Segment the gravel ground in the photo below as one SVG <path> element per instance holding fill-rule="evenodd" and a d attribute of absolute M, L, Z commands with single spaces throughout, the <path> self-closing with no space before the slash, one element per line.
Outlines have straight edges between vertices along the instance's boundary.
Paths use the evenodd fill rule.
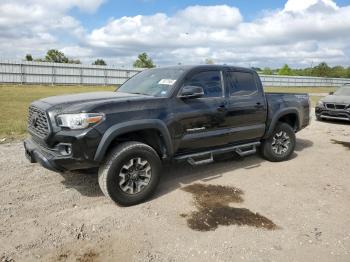
<path fill-rule="evenodd" d="M 350 261 L 350 147 L 345 142 L 350 142 L 350 124 L 339 122 L 319 122 L 313 121 L 309 127 L 297 134 L 298 139 L 296 151 L 291 160 L 280 163 L 271 163 L 254 156 L 194 168 L 186 165 L 166 166 L 162 181 L 156 195 L 146 203 L 126 208 L 118 207 L 103 196 L 98 186 L 96 174 L 69 173 L 59 174 L 48 171 L 36 164 L 29 164 L 25 158 L 21 143 L 0 144 L 0 261 L 199 261 Z"/>

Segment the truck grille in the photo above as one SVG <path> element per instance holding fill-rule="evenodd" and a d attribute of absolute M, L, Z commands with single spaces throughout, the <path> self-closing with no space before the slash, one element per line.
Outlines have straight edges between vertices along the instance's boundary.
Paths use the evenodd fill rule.
<path fill-rule="evenodd" d="M 348 105 L 341 104 L 327 103 L 325 104 L 327 109 L 339 110 L 343 110 L 347 108 Z"/>
<path fill-rule="evenodd" d="M 45 111 L 43 111 L 34 106 L 30 106 L 29 108 L 28 121 L 28 128 L 37 135 L 42 138 L 47 136 L 49 133 L 49 127 L 47 117 Z"/>

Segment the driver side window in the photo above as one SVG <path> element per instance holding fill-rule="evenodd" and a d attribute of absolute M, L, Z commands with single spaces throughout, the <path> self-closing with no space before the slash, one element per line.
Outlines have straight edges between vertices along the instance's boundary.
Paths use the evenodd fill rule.
<path fill-rule="evenodd" d="M 222 95 L 222 89 L 221 76 L 220 71 L 204 71 L 206 72 L 201 72 L 195 74 L 185 81 L 184 86 L 188 86 L 189 85 L 194 86 L 198 86 L 202 87 L 204 91 L 204 96 L 202 96 L 206 98 L 211 97 L 221 97 Z"/>

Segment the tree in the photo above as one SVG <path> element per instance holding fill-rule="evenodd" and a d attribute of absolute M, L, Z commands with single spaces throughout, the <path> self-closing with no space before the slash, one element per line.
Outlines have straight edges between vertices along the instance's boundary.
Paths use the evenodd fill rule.
<path fill-rule="evenodd" d="M 134 62 L 133 66 L 139 68 L 154 68 L 155 66 L 155 65 L 150 57 L 148 57 L 147 53 L 142 53 L 138 55 L 138 59 Z"/>
<path fill-rule="evenodd" d="M 346 70 L 343 66 L 336 66 L 331 68 L 331 73 L 330 77 L 339 78 L 343 78 L 347 77 Z"/>
<path fill-rule="evenodd" d="M 33 61 L 33 58 L 31 54 L 26 54 L 25 59 L 25 61 Z"/>
<path fill-rule="evenodd" d="M 272 75 L 273 73 L 272 69 L 268 67 L 265 67 L 264 69 L 263 67 L 262 74 L 267 75 Z"/>
<path fill-rule="evenodd" d="M 99 65 L 106 66 L 107 65 L 105 61 L 102 59 L 98 59 L 91 65 Z"/>
<path fill-rule="evenodd" d="M 317 66 L 313 68 L 312 73 L 313 76 L 321 77 L 325 77 L 329 76 L 331 72 L 331 68 L 326 64 L 328 63 L 323 62 L 321 63 Z"/>
<path fill-rule="evenodd" d="M 206 59 L 205 60 L 205 64 L 211 65 L 215 64 L 213 60 L 214 59 L 208 58 Z"/>
<path fill-rule="evenodd" d="M 45 61 L 47 62 L 64 63 L 68 63 L 69 61 L 69 60 L 64 54 L 64 53 L 58 50 L 54 49 L 49 49 L 51 50 L 48 50 L 46 55 L 45 57 Z"/>
<path fill-rule="evenodd" d="M 286 63 L 280 70 L 279 68 L 278 75 L 293 75 L 292 70 Z"/>

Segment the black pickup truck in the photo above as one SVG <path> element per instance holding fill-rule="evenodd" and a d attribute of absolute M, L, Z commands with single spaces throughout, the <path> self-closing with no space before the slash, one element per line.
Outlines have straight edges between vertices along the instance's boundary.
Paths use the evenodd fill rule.
<path fill-rule="evenodd" d="M 163 162 L 184 161 L 194 165 L 212 162 L 216 155 L 230 153 L 244 156 L 255 153 L 258 149 L 265 158 L 271 161 L 286 161 L 293 153 L 296 142 L 295 133 L 309 124 L 310 106 L 308 94 L 264 93 L 261 81 L 257 73 L 249 69 L 227 66 L 203 65 L 201 66 L 176 66 L 145 70 L 130 79 L 114 92 L 100 92 L 50 97 L 33 102 L 29 107 L 28 128 L 31 137 L 24 141 L 26 156 L 33 163 L 38 162 L 43 166 L 53 171 L 62 172 L 68 170 L 99 168 L 98 175 L 99 184 L 104 194 L 120 205 L 132 205 L 143 201 L 154 192 L 161 175 L 161 170 Z"/>

